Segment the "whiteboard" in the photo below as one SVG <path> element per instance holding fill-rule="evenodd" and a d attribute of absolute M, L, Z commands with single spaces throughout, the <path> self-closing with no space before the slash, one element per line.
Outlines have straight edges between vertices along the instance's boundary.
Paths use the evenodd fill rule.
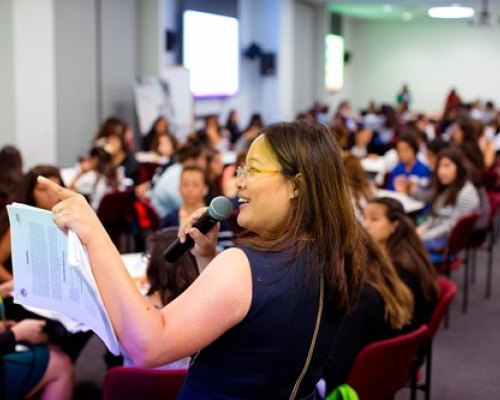
<path fill-rule="evenodd" d="M 194 100 L 189 88 L 189 70 L 181 66 L 172 66 L 163 68 L 159 78 L 151 76 L 139 78 L 133 85 L 135 106 L 139 124 L 139 128 L 142 135 L 146 135 L 149 131 L 155 121 L 159 116 L 164 115 L 168 118 L 173 129 L 178 139 L 182 141 L 193 130 L 194 124 Z"/>
<path fill-rule="evenodd" d="M 189 70 L 181 66 L 170 66 L 164 68 L 160 74 L 161 81 L 165 83 L 168 91 L 169 107 L 169 115 L 174 126 L 176 134 L 179 140 L 183 140 L 194 129 L 194 100 L 190 90 L 190 79 Z"/>

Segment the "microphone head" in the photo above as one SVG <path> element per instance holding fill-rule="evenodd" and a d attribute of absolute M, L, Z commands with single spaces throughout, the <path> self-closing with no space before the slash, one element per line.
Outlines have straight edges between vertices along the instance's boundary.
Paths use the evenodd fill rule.
<path fill-rule="evenodd" d="M 213 199 L 210 204 L 208 211 L 211 217 L 216 220 L 220 221 L 229 218 L 233 210 L 232 202 L 226 197 L 222 196 L 218 196 Z"/>

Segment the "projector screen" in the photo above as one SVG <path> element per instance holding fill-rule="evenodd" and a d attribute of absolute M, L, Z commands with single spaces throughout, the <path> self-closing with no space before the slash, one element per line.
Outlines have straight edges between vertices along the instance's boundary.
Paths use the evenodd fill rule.
<path fill-rule="evenodd" d="M 344 41 L 343 37 L 337 35 L 327 34 L 325 40 L 325 87 L 328 92 L 337 92 L 343 89 L 344 81 Z"/>
<path fill-rule="evenodd" d="M 239 57 L 238 22 L 236 18 L 201 12 L 188 10 L 183 13 L 183 64 L 190 72 L 190 89 L 194 97 L 225 97 L 234 95 L 238 92 L 239 78 Z"/>

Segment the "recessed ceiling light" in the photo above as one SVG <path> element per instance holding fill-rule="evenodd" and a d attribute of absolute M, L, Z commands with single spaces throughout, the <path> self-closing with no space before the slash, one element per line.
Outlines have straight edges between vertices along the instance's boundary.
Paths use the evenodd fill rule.
<path fill-rule="evenodd" d="M 403 12 L 402 15 L 402 19 L 405 21 L 409 21 L 413 19 L 413 15 L 409 12 Z"/>
<path fill-rule="evenodd" d="M 474 8 L 461 6 L 457 4 L 452 5 L 447 7 L 433 7 L 429 8 L 428 13 L 429 16 L 435 18 L 446 18 L 450 19 L 459 18 L 471 18 L 474 14 Z"/>
<path fill-rule="evenodd" d="M 384 4 L 383 7 L 383 11 L 386 13 L 388 13 L 392 12 L 393 8 L 391 4 Z"/>

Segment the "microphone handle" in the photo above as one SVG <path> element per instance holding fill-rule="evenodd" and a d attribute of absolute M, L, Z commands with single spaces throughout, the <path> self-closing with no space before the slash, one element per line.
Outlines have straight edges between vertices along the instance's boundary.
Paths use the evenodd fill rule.
<path fill-rule="evenodd" d="M 188 235 L 186 235 L 186 239 L 184 243 L 181 243 L 178 238 L 164 251 L 164 258 L 167 262 L 172 263 L 176 261 L 179 258 L 194 245 L 194 240 Z M 207 214 L 205 214 L 198 220 L 192 226 L 199 229 L 201 233 L 206 234 L 212 227 L 216 225 L 219 221 L 210 217 L 207 212 Z"/>

